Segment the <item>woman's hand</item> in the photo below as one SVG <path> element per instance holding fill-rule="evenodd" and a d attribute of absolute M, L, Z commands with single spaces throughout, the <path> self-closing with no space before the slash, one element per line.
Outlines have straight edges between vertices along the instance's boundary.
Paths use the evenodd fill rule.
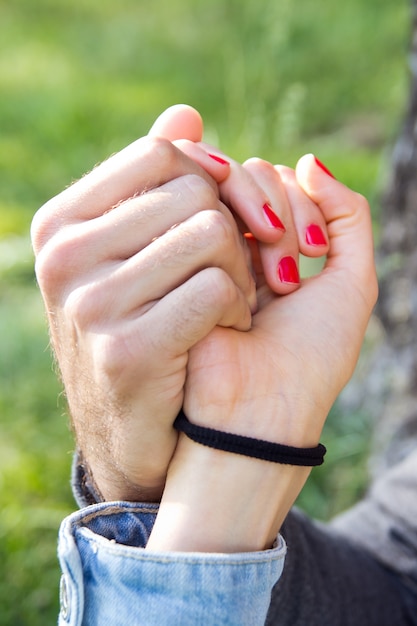
<path fill-rule="evenodd" d="M 311 154 L 300 159 L 295 172 L 283 167 L 274 168 L 258 160 L 247 163 L 246 167 L 272 200 L 284 184 L 295 223 L 325 223 L 329 240 L 329 250 L 325 266 L 320 274 L 304 281 L 300 289 L 283 298 L 275 295 L 267 285 L 261 264 L 257 263 L 258 311 L 253 317 L 251 331 L 244 333 L 228 328 L 216 328 L 190 351 L 183 409 L 191 422 L 202 426 L 298 447 L 309 447 L 317 445 L 329 409 L 353 372 L 369 318 L 377 297 L 377 284 L 373 258 L 372 232 L 369 208 L 364 198 L 348 189 L 325 172 Z M 171 464 L 159 514 L 149 544 L 149 549 L 176 550 L 231 551 L 262 549 L 270 544 L 308 476 L 309 469 L 280 465 L 206 448 L 182 436 Z M 265 244 L 259 250 L 266 266 L 270 251 Z"/>

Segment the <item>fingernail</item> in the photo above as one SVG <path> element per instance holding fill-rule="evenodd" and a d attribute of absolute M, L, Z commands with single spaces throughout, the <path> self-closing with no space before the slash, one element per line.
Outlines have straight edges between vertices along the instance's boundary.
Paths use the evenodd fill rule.
<path fill-rule="evenodd" d="M 310 224 L 306 229 L 306 236 L 305 236 L 307 244 L 314 246 L 322 246 L 327 245 L 327 241 L 321 228 L 321 227 L 316 224 Z"/>
<path fill-rule="evenodd" d="M 281 230 L 285 232 L 285 227 L 281 221 L 278 217 L 274 212 L 268 202 L 263 205 L 263 210 L 266 217 L 270 226 Z"/>
<path fill-rule="evenodd" d="M 295 261 L 293 257 L 289 256 L 282 258 L 278 266 L 278 275 L 281 282 L 286 283 L 299 284 L 300 280 L 298 269 Z"/>
<path fill-rule="evenodd" d="M 325 165 L 316 157 L 314 157 L 315 159 L 316 164 L 327 174 L 334 179 L 335 179 L 335 177 Z"/>
<path fill-rule="evenodd" d="M 214 154 L 208 153 L 208 156 L 217 162 L 223 165 L 230 165 L 230 162 L 224 159 L 219 156 Z"/>

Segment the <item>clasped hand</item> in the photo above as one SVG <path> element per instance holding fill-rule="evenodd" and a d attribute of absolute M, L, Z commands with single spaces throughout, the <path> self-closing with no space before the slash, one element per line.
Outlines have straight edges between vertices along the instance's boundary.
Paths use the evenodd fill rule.
<path fill-rule="evenodd" d="M 178 543 L 158 543 L 166 509 L 172 517 L 172 501 L 185 503 L 192 510 L 198 485 L 198 499 L 208 495 L 198 482 L 208 464 L 218 463 L 221 476 L 228 472 L 230 489 L 247 472 L 247 487 L 236 500 L 241 508 L 252 486 L 264 475 L 263 503 L 269 501 L 274 483 L 285 473 L 287 486 L 270 511 L 259 546 L 269 543 L 309 473 L 273 467 L 262 461 L 226 459 L 227 453 L 208 451 L 178 435 L 171 425 L 182 406 L 193 423 L 296 446 L 316 446 L 329 409 L 353 371 L 377 292 L 369 208 L 364 198 L 343 186 L 324 170 L 311 154 L 301 158 L 295 171 L 253 158 L 242 166 L 202 142 L 201 117 L 190 107 L 173 107 L 159 118 L 149 134 L 108 160 L 41 208 L 33 220 L 32 231 L 37 277 L 47 311 L 52 342 L 64 384 L 78 445 L 104 499 L 159 500 L 164 491 L 160 520 L 152 542 L 153 548 L 202 548 L 198 540 L 184 544 L 184 525 L 178 517 Z M 298 253 L 310 256 L 328 255 L 323 269 L 317 276 L 299 282 Z M 203 548 L 225 548 L 223 535 Z M 246 536 L 226 548 L 248 548 Z M 231 500 L 225 483 L 222 498 Z M 250 525 L 254 516 L 241 521 Z"/>

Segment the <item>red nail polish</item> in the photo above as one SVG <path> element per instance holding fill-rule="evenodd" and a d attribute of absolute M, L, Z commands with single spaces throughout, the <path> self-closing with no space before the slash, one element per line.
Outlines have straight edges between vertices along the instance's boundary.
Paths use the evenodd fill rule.
<path fill-rule="evenodd" d="M 223 165 L 230 165 L 230 162 L 220 157 L 220 156 L 209 153 L 207 155 L 217 162 Z"/>
<path fill-rule="evenodd" d="M 288 256 L 282 258 L 278 266 L 278 275 L 281 282 L 286 283 L 298 284 L 300 281 L 297 265 L 293 257 Z"/>
<path fill-rule="evenodd" d="M 327 245 L 327 241 L 321 228 L 321 227 L 316 224 L 310 224 L 306 229 L 306 236 L 305 236 L 307 244 L 314 246 L 322 246 Z"/>
<path fill-rule="evenodd" d="M 265 214 L 269 224 L 270 225 L 275 228 L 285 231 L 285 227 L 281 221 L 278 217 L 273 211 L 271 207 L 267 202 L 263 206 L 263 210 Z"/>
<path fill-rule="evenodd" d="M 327 167 L 316 157 L 314 157 L 315 159 L 316 164 L 327 174 L 332 178 L 335 179 L 334 175 L 333 175 Z"/>

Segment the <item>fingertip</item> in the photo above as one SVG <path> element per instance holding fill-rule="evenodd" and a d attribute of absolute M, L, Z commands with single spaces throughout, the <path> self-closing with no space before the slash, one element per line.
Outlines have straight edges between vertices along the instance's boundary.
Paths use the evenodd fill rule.
<path fill-rule="evenodd" d="M 276 212 L 274 212 L 270 203 L 271 202 L 265 202 L 262 207 L 263 214 L 265 219 L 268 226 L 269 227 L 282 232 L 282 233 L 286 233 L 286 229 L 284 225 L 278 216 Z"/>
<path fill-rule="evenodd" d="M 298 162 L 295 169 L 297 182 L 307 195 L 318 205 L 329 200 L 334 203 L 337 199 L 337 197 L 342 191 L 344 186 L 340 184 L 330 170 L 313 154 L 305 154 Z"/>
<path fill-rule="evenodd" d="M 230 162 L 221 156 L 213 152 L 207 152 L 207 150 L 203 148 L 200 142 L 194 142 L 187 139 L 182 139 L 178 140 L 174 140 L 172 143 L 207 172 L 218 184 L 222 182 L 230 175 Z"/>
<path fill-rule="evenodd" d="M 163 112 L 157 119 L 149 131 L 149 135 L 154 136 L 161 136 L 171 141 L 184 138 L 194 142 L 201 141 L 204 127 L 202 118 L 199 112 L 189 105 L 183 104 L 178 104 L 170 107 Z"/>
<path fill-rule="evenodd" d="M 297 262 L 293 256 L 288 255 L 280 259 L 277 269 L 278 277 L 281 283 L 290 287 L 293 288 L 300 284 L 300 277 Z"/>
<path fill-rule="evenodd" d="M 213 178 L 219 183 L 223 182 L 230 175 L 231 167 L 231 163 L 222 156 L 212 152 L 205 152 L 211 163 L 211 165 L 207 169 L 212 172 Z"/>
<path fill-rule="evenodd" d="M 311 223 L 306 226 L 305 232 L 305 240 L 306 244 L 314 248 L 319 248 L 323 250 L 328 247 L 328 241 L 322 228 L 319 224 L 315 223 Z"/>
<path fill-rule="evenodd" d="M 321 174 L 325 174 L 332 179 L 336 180 L 336 178 L 330 170 L 318 157 L 311 153 L 309 153 L 302 156 L 299 160 L 297 164 L 295 169 L 297 177 L 301 175 L 304 175 L 308 172 L 313 172 L 315 171 Z"/>
<path fill-rule="evenodd" d="M 277 295 L 286 295 L 300 288 L 301 282 L 298 259 L 298 255 L 288 250 L 277 254 L 275 250 L 269 246 L 261 246 L 260 250 L 264 274 L 267 286 Z"/>
<path fill-rule="evenodd" d="M 315 156 L 314 155 L 315 164 L 326 174 L 332 178 L 335 179 L 335 177 L 329 169 Z"/>

